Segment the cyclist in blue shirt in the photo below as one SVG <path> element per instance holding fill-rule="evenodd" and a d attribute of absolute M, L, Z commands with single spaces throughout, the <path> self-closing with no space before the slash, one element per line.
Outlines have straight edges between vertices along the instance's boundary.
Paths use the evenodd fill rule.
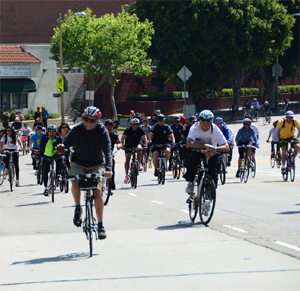
<path fill-rule="evenodd" d="M 30 140 L 30 149 L 32 150 L 37 149 L 35 150 L 40 150 L 40 146 L 41 140 L 44 134 L 46 133 L 42 132 L 43 127 L 40 125 L 39 125 L 35 127 L 35 133 L 31 135 Z M 33 169 L 36 170 L 36 159 L 33 159 L 32 157 L 33 162 L 32 160 Z"/>
<path fill-rule="evenodd" d="M 254 143 L 251 145 L 255 146 L 257 143 L 257 137 L 255 132 L 253 128 L 251 128 L 251 119 L 247 118 L 246 117 L 243 121 L 243 127 L 239 129 L 239 130 L 236 136 L 236 142 L 238 146 L 241 145 L 247 145 L 251 142 L 253 137 Z M 236 175 L 237 179 L 239 177 L 240 173 L 240 169 L 244 152 L 244 148 L 239 148 L 239 152 L 238 169 Z M 247 153 L 251 161 L 251 151 L 250 147 L 247 151 Z"/>

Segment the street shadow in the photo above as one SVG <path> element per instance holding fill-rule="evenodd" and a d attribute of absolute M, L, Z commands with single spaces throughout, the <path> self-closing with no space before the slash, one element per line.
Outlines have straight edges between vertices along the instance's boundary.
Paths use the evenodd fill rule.
<path fill-rule="evenodd" d="M 296 214 L 300 214 L 300 211 L 288 211 L 279 213 L 276 214 L 283 215 L 287 215 Z"/>
<path fill-rule="evenodd" d="M 27 204 L 22 204 L 14 206 L 16 207 L 21 207 L 32 206 L 41 205 L 50 204 L 51 203 L 52 205 L 52 202 L 50 201 L 46 202 L 42 202 Z"/>
<path fill-rule="evenodd" d="M 178 223 L 173 225 L 161 226 L 155 229 L 156 230 L 162 231 L 163 230 L 169 230 L 182 229 L 186 229 L 188 228 L 197 226 L 197 227 L 201 226 L 205 226 L 200 222 L 195 223 L 183 221 L 179 221 Z"/>
<path fill-rule="evenodd" d="M 83 253 L 75 254 L 77 253 L 73 253 L 71 254 L 63 255 L 55 257 L 49 257 L 36 259 L 25 261 L 21 261 L 12 263 L 11 265 L 16 265 L 20 264 L 29 265 L 41 264 L 46 263 L 66 261 L 75 261 L 84 260 L 90 258 L 90 257 L 89 253 Z M 97 254 L 93 254 L 93 256 L 97 256 Z"/>
<path fill-rule="evenodd" d="M 36 183 L 34 184 L 26 184 L 24 185 L 23 183 L 22 187 L 26 187 L 35 186 L 41 186 Z"/>

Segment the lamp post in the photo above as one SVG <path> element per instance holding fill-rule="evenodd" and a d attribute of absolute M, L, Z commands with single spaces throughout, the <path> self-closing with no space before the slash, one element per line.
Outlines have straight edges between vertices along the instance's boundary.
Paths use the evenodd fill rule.
<path fill-rule="evenodd" d="M 57 20 L 58 25 L 59 23 L 60 39 L 59 43 L 60 47 L 60 74 L 63 79 L 63 62 L 62 45 L 62 24 L 64 21 L 61 17 L 61 13 L 59 13 L 59 17 Z M 61 94 L 61 123 L 64 123 L 65 121 L 64 103 L 64 89 L 63 87 Z M 78 12 L 73 14 L 75 16 L 83 16 L 87 14 L 83 12 L 82 12 Z"/>

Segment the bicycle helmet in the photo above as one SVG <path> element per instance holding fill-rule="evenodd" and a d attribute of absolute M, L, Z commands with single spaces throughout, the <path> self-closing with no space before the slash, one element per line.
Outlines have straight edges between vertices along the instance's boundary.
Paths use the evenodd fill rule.
<path fill-rule="evenodd" d="M 290 117 L 294 118 L 294 112 L 292 111 L 288 111 L 285 113 L 286 117 Z"/>
<path fill-rule="evenodd" d="M 213 122 L 214 116 L 214 114 L 209 110 L 204 110 L 200 112 L 199 116 L 201 121 L 208 122 Z"/>
<path fill-rule="evenodd" d="M 273 126 L 276 127 L 279 121 L 280 120 L 277 120 L 273 122 Z"/>
<path fill-rule="evenodd" d="M 44 128 L 40 125 L 38 125 L 33 129 L 38 130 L 42 130 Z"/>
<path fill-rule="evenodd" d="M 189 115 L 189 121 L 194 122 L 198 121 L 197 120 L 197 117 L 195 115 L 191 115 L 190 117 Z"/>
<path fill-rule="evenodd" d="M 185 122 L 186 120 L 187 119 L 183 116 L 180 116 L 180 121 Z"/>
<path fill-rule="evenodd" d="M 257 98 L 254 98 L 253 101 L 257 101 Z"/>
<path fill-rule="evenodd" d="M 84 110 L 84 114 L 86 115 L 98 117 L 100 118 L 102 115 L 101 111 L 98 108 L 93 106 L 90 106 L 85 109 Z"/>
<path fill-rule="evenodd" d="M 252 121 L 252 120 L 248 118 L 244 118 L 243 120 L 243 124 L 247 122 L 251 123 Z"/>
<path fill-rule="evenodd" d="M 157 117 L 157 120 L 160 121 L 164 121 L 165 120 L 165 116 L 163 114 L 159 114 Z"/>
<path fill-rule="evenodd" d="M 247 118 L 251 120 L 252 122 L 252 116 L 247 116 L 244 118 Z"/>
<path fill-rule="evenodd" d="M 217 117 L 215 120 L 215 123 L 223 122 L 223 119 L 221 117 Z"/>
<path fill-rule="evenodd" d="M 110 120 L 106 120 L 104 125 L 114 125 L 112 120 L 108 119 Z"/>
<path fill-rule="evenodd" d="M 178 121 L 179 122 L 180 121 L 180 117 L 178 116 L 174 116 L 173 119 L 174 121 Z"/>
<path fill-rule="evenodd" d="M 139 124 L 140 122 L 141 121 L 137 118 L 132 118 L 130 121 L 131 124 Z"/>
<path fill-rule="evenodd" d="M 56 132 L 57 131 L 57 127 L 54 125 L 52 124 L 47 127 L 47 131 Z"/>

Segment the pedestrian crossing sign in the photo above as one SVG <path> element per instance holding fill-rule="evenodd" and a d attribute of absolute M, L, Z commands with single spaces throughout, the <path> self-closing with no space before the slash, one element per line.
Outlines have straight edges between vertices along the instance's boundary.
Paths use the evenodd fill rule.
<path fill-rule="evenodd" d="M 57 82 L 57 92 L 64 92 L 64 81 L 62 75 L 59 75 Z"/>

